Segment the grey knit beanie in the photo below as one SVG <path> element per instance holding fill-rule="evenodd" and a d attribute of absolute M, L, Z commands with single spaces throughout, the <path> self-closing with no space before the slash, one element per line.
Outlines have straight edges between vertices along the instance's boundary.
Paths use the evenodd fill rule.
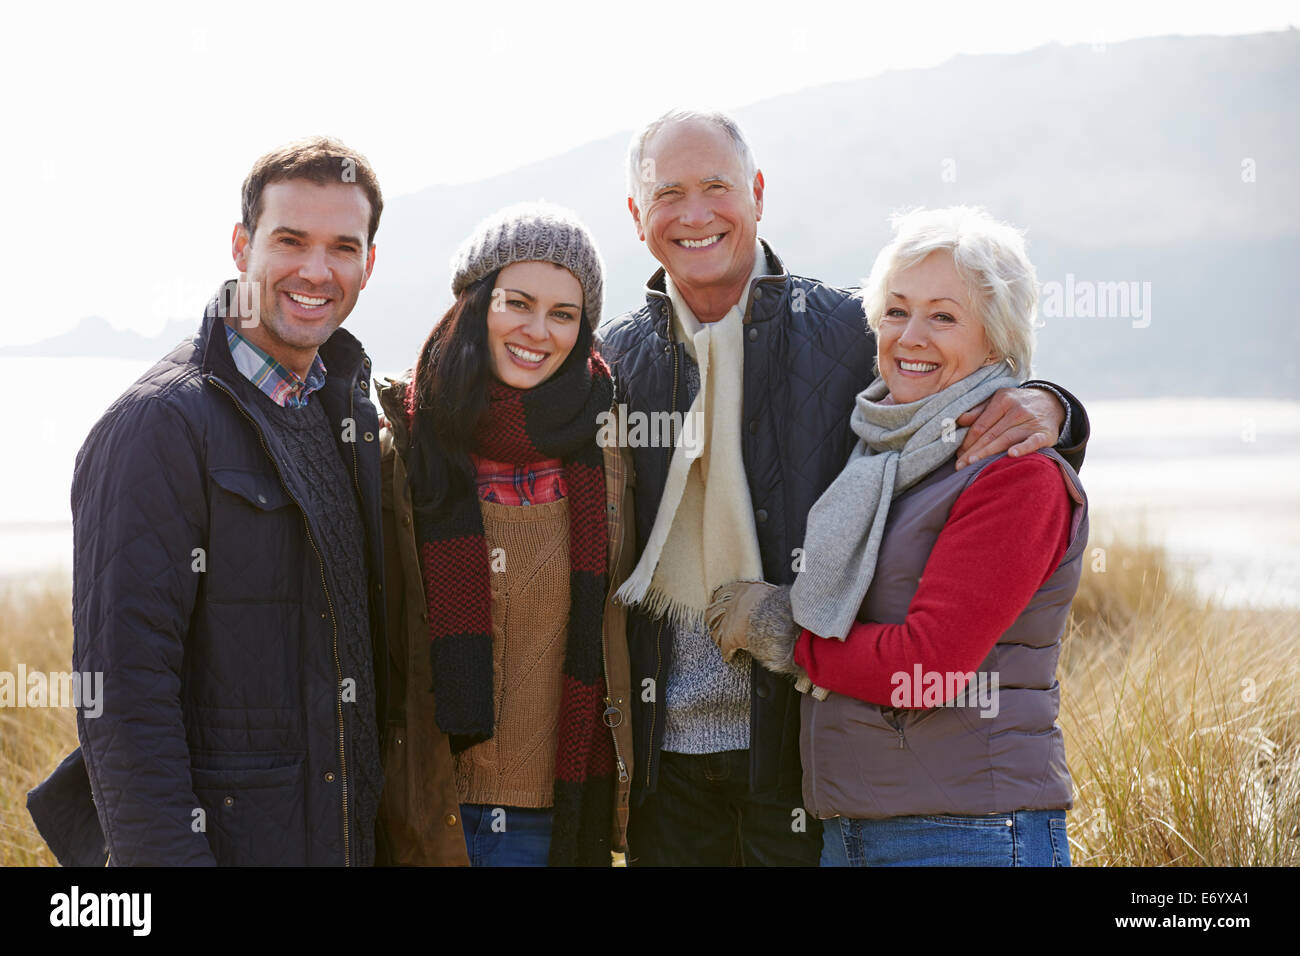
<path fill-rule="evenodd" d="M 603 295 L 603 264 L 590 234 L 571 211 L 548 202 L 530 202 L 510 206 L 495 213 L 482 221 L 462 244 L 451 260 L 453 296 L 458 296 L 465 288 L 492 272 L 515 262 L 542 261 L 555 263 L 569 270 L 579 281 L 583 291 L 585 315 L 593 331 L 599 326 Z"/>

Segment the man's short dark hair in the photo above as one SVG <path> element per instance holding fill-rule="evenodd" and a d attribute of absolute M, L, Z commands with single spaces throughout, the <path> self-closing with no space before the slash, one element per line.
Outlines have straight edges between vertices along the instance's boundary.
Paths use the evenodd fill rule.
<path fill-rule="evenodd" d="M 321 185 L 336 183 L 355 183 L 365 191 L 370 205 L 368 245 L 373 245 L 383 206 L 382 194 L 374 171 L 365 157 L 337 140 L 327 137 L 314 137 L 287 144 L 265 155 L 255 162 L 242 187 L 242 222 L 251 237 L 262 210 L 262 194 L 265 187 L 274 182 L 296 179 L 305 179 Z"/>

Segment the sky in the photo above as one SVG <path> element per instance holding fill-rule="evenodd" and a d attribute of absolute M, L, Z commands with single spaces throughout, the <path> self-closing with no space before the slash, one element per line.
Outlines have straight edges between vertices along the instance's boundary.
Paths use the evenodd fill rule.
<path fill-rule="evenodd" d="M 286 141 L 317 133 L 335 135 L 369 156 L 388 200 L 434 185 L 482 179 L 635 127 L 674 104 L 734 108 L 818 84 L 940 64 L 958 54 L 1014 53 L 1049 43 L 1102 45 L 1145 36 L 1254 33 L 1300 26 L 1300 2 L 1189 2 L 1175 5 L 1104 1 L 1061 5 L 1036 2 L 826 3 L 819 0 L 632 3 L 470 2 L 426 7 L 370 1 L 364 3 L 68 4 L 7 7 L 0 45 L 0 118 L 4 262 L 19 275 L 0 314 L 0 345 L 36 341 L 70 329 L 84 316 L 102 315 L 115 326 L 153 335 L 169 318 L 196 318 L 219 281 L 234 274 L 229 245 L 243 179 L 256 157 Z"/>

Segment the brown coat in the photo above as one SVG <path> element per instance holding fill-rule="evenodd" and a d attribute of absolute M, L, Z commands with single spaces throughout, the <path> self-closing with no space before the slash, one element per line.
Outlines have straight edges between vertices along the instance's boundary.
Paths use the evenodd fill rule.
<path fill-rule="evenodd" d="M 409 442 L 402 403 L 405 383 L 378 379 L 375 385 L 389 425 L 381 430 L 383 533 L 391 694 L 382 739 L 385 786 L 379 816 L 381 863 L 396 865 L 469 865 L 455 784 L 454 766 L 448 739 L 436 726 L 425 600 L 404 457 Z M 619 762 L 611 841 L 617 851 L 625 848 L 632 770 L 631 694 L 625 608 L 613 602 L 613 594 L 632 569 L 635 550 L 632 502 L 633 475 L 629 453 L 616 447 L 604 448 L 607 497 L 608 551 L 608 580 L 603 636 L 607 685 L 607 716 Z"/>

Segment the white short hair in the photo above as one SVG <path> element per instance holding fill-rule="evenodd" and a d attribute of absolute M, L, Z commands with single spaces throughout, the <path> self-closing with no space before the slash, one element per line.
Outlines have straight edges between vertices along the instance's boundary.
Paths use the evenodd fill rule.
<path fill-rule="evenodd" d="M 878 332 L 885 308 L 889 280 L 894 274 L 917 263 L 936 250 L 949 250 L 958 272 L 966 282 L 971 304 L 979 311 L 990 344 L 999 357 L 1009 360 L 1021 382 L 1029 378 L 1035 343 L 1034 321 L 1038 298 L 1036 271 L 1026 255 L 1023 231 L 993 218 L 983 207 L 953 206 L 936 209 L 917 209 L 890 216 L 895 236 L 878 255 L 868 278 L 863 281 L 862 295 L 867 322 L 872 332 Z"/>
<path fill-rule="evenodd" d="M 642 173 L 645 145 L 654 134 L 668 125 L 681 122 L 697 120 L 709 123 L 725 132 L 731 140 L 741 164 L 747 186 L 753 182 L 757 169 L 751 148 L 738 122 L 732 117 L 720 111 L 672 108 L 647 124 L 634 134 L 629 146 L 627 158 L 627 195 L 634 199 L 639 208 L 641 204 Z"/>

